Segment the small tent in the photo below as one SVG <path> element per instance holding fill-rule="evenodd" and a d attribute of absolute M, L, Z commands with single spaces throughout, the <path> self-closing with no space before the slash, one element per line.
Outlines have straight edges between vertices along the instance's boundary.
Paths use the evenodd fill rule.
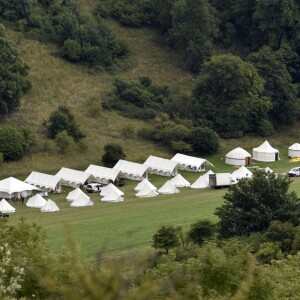
<path fill-rule="evenodd" d="M 170 181 L 169 179 L 158 191 L 158 193 L 165 194 L 172 194 L 181 192 L 176 188 Z"/>
<path fill-rule="evenodd" d="M 143 179 L 148 177 L 147 173 L 148 171 L 148 167 L 142 164 L 137 163 L 124 160 L 119 160 L 115 166 L 112 168 L 119 171 L 121 176 L 125 178 L 133 180 L 142 181 Z"/>
<path fill-rule="evenodd" d="M 188 187 L 190 186 L 190 182 L 187 181 L 181 174 L 177 174 L 176 176 L 171 179 L 170 180 L 171 183 L 176 187 Z"/>
<path fill-rule="evenodd" d="M 232 173 L 231 176 L 233 179 L 237 179 L 238 180 L 244 178 L 251 178 L 253 177 L 253 173 L 246 168 L 245 166 L 241 166 L 241 167 Z"/>
<path fill-rule="evenodd" d="M 151 183 L 149 181 L 146 177 L 145 179 L 144 179 L 139 183 L 138 184 L 134 189 L 134 191 L 138 192 L 139 191 L 143 189 L 145 187 L 143 186 L 147 186 L 151 189 L 155 191 L 158 189 Z"/>
<path fill-rule="evenodd" d="M 265 173 L 271 173 L 269 174 L 273 173 L 273 170 L 271 168 L 267 167 L 264 169 Z"/>
<path fill-rule="evenodd" d="M 66 200 L 71 201 L 75 201 L 79 196 L 83 194 L 85 196 L 86 196 L 84 192 L 79 188 L 76 188 L 76 189 L 70 192 L 69 193 L 66 198 Z"/>
<path fill-rule="evenodd" d="M 81 194 L 79 194 L 76 200 L 72 201 L 70 205 L 72 207 L 82 207 L 93 206 L 94 202 L 90 200 L 90 197 L 89 197 L 83 193 Z"/>
<path fill-rule="evenodd" d="M 170 160 L 177 162 L 178 164 L 178 168 L 189 172 L 199 172 L 204 171 L 206 166 L 211 165 L 212 167 L 212 164 L 208 161 L 205 159 L 200 158 L 182 154 L 178 153 Z"/>
<path fill-rule="evenodd" d="M 229 152 L 225 155 L 225 163 L 227 164 L 239 166 L 240 165 L 249 165 L 251 162 L 251 154 L 242 148 L 241 147 L 237 147 Z"/>
<path fill-rule="evenodd" d="M 61 192 L 61 179 L 57 176 L 33 171 L 26 179 L 25 182 L 26 183 L 33 185 L 39 188 L 43 191 L 52 192 L 57 192 L 57 193 Z"/>
<path fill-rule="evenodd" d="M 4 199 L 3 198 L 0 202 L 0 213 L 5 214 L 13 213 L 17 210 L 12 206 Z"/>
<path fill-rule="evenodd" d="M 205 173 L 205 174 L 201 176 L 190 186 L 192 189 L 196 189 L 209 188 L 209 176 L 210 174 L 214 174 L 214 172 L 210 170 L 209 171 Z"/>
<path fill-rule="evenodd" d="M 41 208 L 41 212 L 55 212 L 59 211 L 59 209 L 55 202 L 50 199 L 49 199 L 45 205 Z"/>
<path fill-rule="evenodd" d="M 120 171 L 116 169 L 99 166 L 91 164 L 85 171 L 85 172 L 94 176 L 99 182 L 104 184 L 108 184 L 111 182 L 115 182 L 116 179 L 120 172 Z"/>
<path fill-rule="evenodd" d="M 158 194 L 159 193 L 152 189 L 151 188 L 151 187 L 147 185 L 144 185 L 144 187 L 134 195 L 140 198 L 145 198 L 156 197 Z"/>
<path fill-rule="evenodd" d="M 178 162 L 163 158 L 155 156 L 150 155 L 146 161 L 143 164 L 149 168 L 149 173 L 157 175 L 166 176 L 171 177 L 177 175 L 178 171 L 177 169 L 178 163 Z"/>
<path fill-rule="evenodd" d="M 112 190 L 116 193 L 121 196 L 124 196 L 124 193 L 115 186 L 115 185 L 111 183 L 109 184 L 103 188 L 102 189 L 100 195 L 101 196 L 105 196 L 110 193 L 111 189 Z"/>
<path fill-rule="evenodd" d="M 106 195 L 101 199 L 101 202 L 120 202 L 124 201 L 124 197 L 117 192 L 116 190 L 112 189 L 110 189 Z"/>
<path fill-rule="evenodd" d="M 265 142 L 258 147 L 253 149 L 253 159 L 258 161 L 267 162 L 271 162 L 279 160 L 279 151 L 271 146 L 267 140 Z"/>
<path fill-rule="evenodd" d="M 291 158 L 295 158 L 295 157 L 299 158 L 300 156 L 300 145 L 299 143 L 295 143 L 289 147 L 288 150 L 288 157 Z"/>
<path fill-rule="evenodd" d="M 34 196 L 29 198 L 26 204 L 26 207 L 35 208 L 41 208 L 45 205 L 47 201 L 39 194 L 37 194 Z"/>

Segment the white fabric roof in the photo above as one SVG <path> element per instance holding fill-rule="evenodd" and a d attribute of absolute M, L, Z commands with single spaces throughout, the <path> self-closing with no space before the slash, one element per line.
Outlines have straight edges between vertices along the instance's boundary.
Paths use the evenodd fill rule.
<path fill-rule="evenodd" d="M 268 173 L 273 173 L 273 170 L 269 167 L 267 167 L 264 169 L 266 173 L 270 172 Z"/>
<path fill-rule="evenodd" d="M 190 187 L 193 189 L 197 189 L 208 188 L 209 186 L 209 176 L 210 174 L 214 174 L 214 172 L 210 170 L 208 171 L 203 175 L 198 178 Z"/>
<path fill-rule="evenodd" d="M 144 165 L 149 167 L 150 169 L 155 170 L 172 173 L 175 168 L 177 167 L 178 163 L 178 162 L 172 160 L 159 157 L 150 155 L 146 161 L 145 160 Z"/>
<path fill-rule="evenodd" d="M 93 201 L 90 200 L 90 197 L 89 197 L 83 193 L 81 194 L 79 194 L 76 200 L 75 200 L 69 205 L 72 207 L 83 207 L 92 206 L 94 204 Z"/>
<path fill-rule="evenodd" d="M 190 182 L 189 182 L 180 174 L 178 174 L 169 181 L 176 187 L 188 187 L 190 186 Z"/>
<path fill-rule="evenodd" d="M 181 165 L 194 167 L 198 169 L 199 168 L 204 164 L 205 165 L 212 165 L 210 162 L 205 159 L 200 158 L 182 154 L 178 153 L 170 160 L 177 162 Z"/>
<path fill-rule="evenodd" d="M 20 193 L 24 191 L 40 190 L 40 189 L 32 185 L 26 183 L 15 178 L 11 177 L 10 177 L 0 181 L 0 192 L 6 193 L 9 195 L 13 194 L 14 193 Z"/>
<path fill-rule="evenodd" d="M 117 169 L 104 167 L 91 164 L 85 171 L 87 173 L 92 175 L 100 181 L 104 179 L 105 180 L 110 181 L 108 180 L 115 181 L 120 171 L 118 170 Z"/>
<path fill-rule="evenodd" d="M 253 148 L 253 151 L 267 153 L 278 153 L 278 150 L 272 147 L 267 140 L 266 141 L 256 148 Z"/>
<path fill-rule="evenodd" d="M 50 199 L 49 199 L 45 205 L 41 208 L 41 212 L 54 212 L 59 211 L 59 209 L 55 202 Z"/>
<path fill-rule="evenodd" d="M 119 202 L 124 201 L 124 197 L 117 192 L 116 190 L 112 189 L 110 189 L 106 195 L 101 199 L 101 202 Z"/>
<path fill-rule="evenodd" d="M 84 184 L 89 177 L 91 177 L 91 175 L 85 172 L 68 168 L 64 168 L 64 166 L 55 176 L 59 177 L 60 178 L 66 183 L 72 185 L 80 185 Z"/>
<path fill-rule="evenodd" d="M 33 171 L 26 179 L 25 182 L 29 184 L 31 184 L 40 188 L 52 189 L 54 190 L 61 179 L 58 177 L 54 175 L 51 175 L 43 173 Z"/>
<path fill-rule="evenodd" d="M 299 143 L 295 143 L 288 148 L 290 150 L 300 150 L 300 144 Z"/>
<path fill-rule="evenodd" d="M 36 208 L 42 208 L 47 202 L 40 194 L 36 194 L 35 196 L 29 198 L 26 204 L 27 207 Z"/>
<path fill-rule="evenodd" d="M 138 184 L 134 189 L 134 191 L 138 192 L 139 191 L 143 189 L 145 185 L 146 186 L 150 187 L 151 190 L 155 190 L 156 192 L 157 188 L 151 183 L 150 183 L 148 179 L 146 178 L 144 179 L 139 183 Z"/>
<path fill-rule="evenodd" d="M 152 188 L 148 185 L 144 185 L 144 186 L 138 193 L 137 192 L 135 196 L 136 196 L 140 198 L 145 198 L 156 197 L 158 194 L 155 190 L 151 189 Z"/>
<path fill-rule="evenodd" d="M 137 163 L 124 160 L 119 160 L 115 166 L 112 168 L 118 170 L 124 174 L 127 174 L 140 177 L 144 175 L 144 174 L 148 169 L 148 167 L 142 164 Z"/>
<path fill-rule="evenodd" d="M 12 206 L 4 199 L 3 198 L 0 202 L 0 212 L 3 213 L 12 213 L 16 211 L 16 209 Z"/>
<path fill-rule="evenodd" d="M 236 179 L 248 178 L 252 178 L 253 174 L 252 172 L 248 170 L 245 166 L 241 166 L 241 167 L 232 173 L 231 176 Z"/>
<path fill-rule="evenodd" d="M 176 188 L 170 181 L 169 179 L 158 191 L 159 193 L 164 194 L 169 194 L 178 193 L 180 192 L 179 189 Z"/>
<path fill-rule="evenodd" d="M 247 157 L 251 157 L 251 154 L 242 148 L 241 147 L 237 147 L 226 154 L 226 157 L 230 158 L 239 159 L 245 159 Z"/>
<path fill-rule="evenodd" d="M 115 186 L 115 185 L 111 183 L 107 185 L 108 186 L 103 187 L 100 193 L 100 196 L 105 196 L 109 194 L 112 189 L 115 193 L 116 193 L 121 196 L 124 196 L 124 193 Z"/>
<path fill-rule="evenodd" d="M 86 196 L 84 192 L 79 188 L 76 188 L 76 189 L 70 192 L 69 193 L 66 198 L 69 201 L 74 201 L 79 197 L 77 196 L 84 194 L 82 195 Z"/>

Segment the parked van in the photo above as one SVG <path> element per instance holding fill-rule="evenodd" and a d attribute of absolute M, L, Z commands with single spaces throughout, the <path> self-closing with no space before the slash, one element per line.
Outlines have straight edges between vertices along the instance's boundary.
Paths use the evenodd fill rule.
<path fill-rule="evenodd" d="M 300 167 L 296 167 L 292 168 L 288 173 L 288 176 L 293 177 L 300 176 Z"/>

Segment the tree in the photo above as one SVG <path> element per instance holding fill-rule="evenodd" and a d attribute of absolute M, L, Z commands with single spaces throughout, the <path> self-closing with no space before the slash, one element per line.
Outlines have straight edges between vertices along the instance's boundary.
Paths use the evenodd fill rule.
<path fill-rule="evenodd" d="M 172 226 L 168 226 L 162 225 L 158 230 L 153 236 L 153 242 L 152 246 L 156 249 L 163 249 L 167 252 L 165 253 L 168 254 L 169 250 L 179 245 L 179 240 L 178 233 L 176 228 Z"/>
<path fill-rule="evenodd" d="M 30 84 L 26 77 L 28 75 L 29 67 L 28 65 L 24 63 L 16 49 L 7 41 L 4 31 L 4 27 L 0 24 L 0 114 L 4 115 L 11 112 L 19 106 L 20 102 L 21 95 L 30 88 Z"/>
<path fill-rule="evenodd" d="M 264 88 L 264 82 L 253 65 L 233 55 L 228 54 L 224 55 L 213 56 L 211 60 L 203 65 L 201 72 L 198 77 L 196 85 L 193 93 L 195 100 L 194 113 L 194 117 L 215 130 L 223 138 L 239 137 L 248 132 L 255 132 L 262 121 L 268 118 L 268 113 L 271 107 L 270 101 L 267 97 L 263 96 Z"/>
<path fill-rule="evenodd" d="M 105 154 L 102 156 L 102 162 L 105 166 L 109 167 L 113 167 L 120 159 L 124 159 L 126 156 L 124 152 L 122 147 L 120 145 L 111 143 L 113 144 L 106 144 L 104 147 Z"/>
<path fill-rule="evenodd" d="M 57 145 L 60 149 L 61 154 L 62 153 L 65 153 L 67 150 L 74 142 L 73 138 L 68 134 L 66 130 L 65 130 L 58 133 L 55 138 L 55 141 Z"/>
<path fill-rule="evenodd" d="M 266 230 L 272 221 L 290 222 L 294 225 L 298 225 L 300 218 L 300 201 L 295 192 L 288 193 L 289 186 L 291 181 L 286 175 L 279 175 L 272 173 L 267 174 L 262 171 L 256 171 L 251 179 L 242 179 L 237 184 L 230 187 L 228 191 L 224 196 L 225 202 L 221 207 L 217 208 L 215 213 L 219 218 L 219 232 L 221 236 L 228 237 L 236 235 L 240 236 L 249 234 L 253 232 L 260 232 Z"/>
<path fill-rule="evenodd" d="M 215 227 L 210 220 L 200 220 L 197 222 L 192 224 L 189 231 L 187 233 L 190 240 L 194 243 L 198 245 L 200 245 L 204 243 L 205 239 L 209 238 L 213 235 L 215 231 Z"/>

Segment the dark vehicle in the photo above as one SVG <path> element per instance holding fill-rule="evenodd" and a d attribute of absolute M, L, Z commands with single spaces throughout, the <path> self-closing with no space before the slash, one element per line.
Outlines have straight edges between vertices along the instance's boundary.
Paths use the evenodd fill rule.
<path fill-rule="evenodd" d="M 120 178 L 116 180 L 116 185 L 120 186 L 124 186 L 125 184 L 125 179 L 124 178 Z"/>
<path fill-rule="evenodd" d="M 98 183 L 89 183 L 88 185 L 87 183 L 86 189 L 88 193 L 93 193 L 100 192 L 103 186 L 102 184 Z"/>

